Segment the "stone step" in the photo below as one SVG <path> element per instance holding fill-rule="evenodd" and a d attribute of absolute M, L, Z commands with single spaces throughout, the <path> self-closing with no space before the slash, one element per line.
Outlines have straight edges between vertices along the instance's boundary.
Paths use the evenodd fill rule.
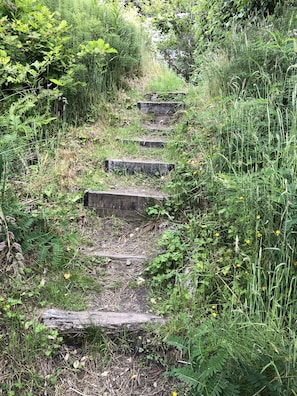
<path fill-rule="evenodd" d="M 184 109 L 185 107 L 184 103 L 180 102 L 172 101 L 173 102 L 165 101 L 160 102 L 152 101 L 141 101 L 137 103 L 137 106 L 143 113 L 148 114 L 152 114 L 155 116 L 170 116 L 174 114 L 178 111 Z"/>
<path fill-rule="evenodd" d="M 186 97 L 187 93 L 182 91 L 175 91 L 177 92 L 171 91 L 173 92 L 154 92 L 146 93 L 144 96 L 145 99 L 151 101 L 160 101 L 182 99 Z"/>
<path fill-rule="evenodd" d="M 128 220 L 139 220 L 139 217 L 144 216 L 146 206 L 160 204 L 166 199 L 163 195 L 156 193 L 153 194 L 149 193 L 143 193 L 115 191 L 111 192 L 87 190 L 84 195 L 84 206 L 95 211 L 100 217 L 107 217 L 114 216 Z"/>
<path fill-rule="evenodd" d="M 121 138 L 115 139 L 118 141 L 124 143 L 132 143 L 142 146 L 140 147 L 153 148 L 164 148 L 166 144 L 166 140 L 165 139 L 157 138 L 153 138 L 143 137 L 145 138 L 123 139 L 119 139 Z"/>
<path fill-rule="evenodd" d="M 150 161 L 128 160 L 107 159 L 105 162 L 105 167 L 106 171 L 111 172 L 115 172 L 127 174 L 131 175 L 138 174 L 144 174 L 152 176 L 164 176 L 169 172 L 174 169 L 174 164 L 165 162 Z"/>
<path fill-rule="evenodd" d="M 152 323 L 161 325 L 166 323 L 165 319 L 153 314 L 147 313 L 123 312 L 90 311 L 81 311 L 77 312 L 73 311 L 67 311 L 56 309 L 47 309 L 42 313 L 41 318 L 42 323 L 49 329 L 53 329 L 58 330 L 59 333 L 67 335 L 74 334 L 81 334 L 91 327 L 97 327 L 109 334 L 116 334 L 125 330 L 131 332 L 140 331 L 147 323 Z"/>

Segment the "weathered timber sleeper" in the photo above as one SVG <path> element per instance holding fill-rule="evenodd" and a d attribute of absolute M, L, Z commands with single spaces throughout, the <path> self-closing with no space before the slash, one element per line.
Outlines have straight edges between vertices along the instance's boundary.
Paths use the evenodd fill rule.
<path fill-rule="evenodd" d="M 165 323 L 165 319 L 152 314 L 146 313 L 122 312 L 85 311 L 78 312 L 70 311 L 65 311 L 57 309 L 48 309 L 42 314 L 41 319 L 47 328 L 57 330 L 63 334 L 78 334 L 83 332 L 88 328 L 93 327 L 97 327 L 108 333 L 117 333 L 123 329 L 132 332 L 141 330 L 144 325 L 149 323 L 153 323 L 161 325 Z"/>

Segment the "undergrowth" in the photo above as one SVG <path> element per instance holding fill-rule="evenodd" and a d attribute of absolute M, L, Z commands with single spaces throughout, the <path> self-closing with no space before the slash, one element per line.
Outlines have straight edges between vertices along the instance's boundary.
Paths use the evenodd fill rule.
<path fill-rule="evenodd" d="M 296 40 L 292 29 L 296 21 L 296 14 L 285 11 L 281 18 L 254 19 L 252 27 L 233 25 L 222 36 L 216 47 L 204 52 L 197 75 L 198 89 L 188 93 L 188 107 L 184 119 L 176 129 L 174 148 L 180 160 L 172 179 L 167 186 L 172 199 L 165 205 L 149 209 L 152 216 L 165 216 L 173 221 L 172 230 L 165 232 L 160 243 L 160 254 L 148 265 L 146 272 L 157 312 L 174 316 L 167 341 L 182 351 L 185 360 L 172 370 L 171 374 L 184 381 L 191 389 L 190 394 L 225 395 L 296 395 L 297 384 L 294 374 L 296 367 L 296 297 L 294 292 L 297 280 L 295 239 L 296 229 L 295 213 L 296 189 L 294 178 L 296 171 L 295 141 L 296 137 Z"/>

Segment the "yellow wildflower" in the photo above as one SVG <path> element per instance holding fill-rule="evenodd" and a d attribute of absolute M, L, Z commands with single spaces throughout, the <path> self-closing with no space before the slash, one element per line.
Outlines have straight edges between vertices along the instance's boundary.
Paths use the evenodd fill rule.
<path fill-rule="evenodd" d="M 239 264 L 238 262 L 236 265 L 237 268 L 240 268 L 241 266 L 240 262 Z"/>
<path fill-rule="evenodd" d="M 278 228 L 275 232 L 275 233 L 277 236 L 280 235 L 281 232 Z"/>
<path fill-rule="evenodd" d="M 211 309 L 212 308 L 214 311 L 216 309 L 216 305 L 212 305 Z"/>
<path fill-rule="evenodd" d="M 251 240 L 250 239 L 247 239 L 245 240 L 246 244 L 249 244 L 247 245 L 251 244 Z"/>
<path fill-rule="evenodd" d="M 261 238 L 262 237 L 262 233 L 260 232 L 258 232 L 257 235 L 258 238 Z"/>
<path fill-rule="evenodd" d="M 67 281 L 71 276 L 71 274 L 69 273 L 65 273 L 64 276 L 64 277 Z"/>
<path fill-rule="evenodd" d="M 206 228 L 206 226 L 207 225 L 203 224 L 202 223 L 201 228 Z"/>
<path fill-rule="evenodd" d="M 242 200 L 245 198 L 242 196 L 240 196 L 239 199 Z"/>
<path fill-rule="evenodd" d="M 216 317 L 217 315 L 216 311 L 215 313 L 214 311 L 212 314 L 213 317 Z"/>
<path fill-rule="evenodd" d="M 215 234 L 215 237 L 219 237 L 220 235 L 219 231 L 218 233 L 217 231 Z"/>
<path fill-rule="evenodd" d="M 174 391 L 172 392 L 172 396 L 178 396 L 178 393 Z"/>
<path fill-rule="evenodd" d="M 257 215 L 256 218 L 258 220 L 262 217 L 259 215 Z"/>

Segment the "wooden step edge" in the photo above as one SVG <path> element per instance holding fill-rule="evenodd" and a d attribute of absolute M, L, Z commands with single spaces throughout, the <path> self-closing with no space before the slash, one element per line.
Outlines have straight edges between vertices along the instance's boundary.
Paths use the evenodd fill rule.
<path fill-rule="evenodd" d="M 130 143 L 140 145 L 141 147 L 150 148 L 164 148 L 165 146 L 168 142 L 164 139 L 158 138 L 159 139 L 145 138 L 132 138 L 128 139 L 116 138 L 116 141 L 120 142 L 124 144 L 128 144 Z"/>
<path fill-rule="evenodd" d="M 161 193 L 156 191 L 152 192 L 140 192 L 125 190 L 126 191 L 120 190 L 112 190 L 110 191 L 94 190 L 89 189 L 84 191 L 85 198 L 86 200 L 85 204 L 87 204 L 87 198 L 88 200 L 87 194 L 98 194 L 109 197 L 115 196 L 116 197 L 128 197 L 152 199 L 161 200 L 165 200 L 168 198 L 163 194 Z"/>
<path fill-rule="evenodd" d="M 136 262 L 148 260 L 150 258 L 146 255 L 142 255 L 122 254 L 118 254 L 106 251 L 99 251 L 101 252 L 95 251 L 90 250 L 88 251 L 83 251 L 84 255 L 89 256 L 87 257 L 106 258 L 115 261 L 129 261 Z"/>
<path fill-rule="evenodd" d="M 164 106 L 173 107 L 180 107 L 178 106 L 184 107 L 185 105 L 183 102 L 179 101 L 169 101 L 163 100 L 165 101 L 159 101 L 159 102 L 147 100 L 148 101 L 139 101 L 137 102 L 137 106 L 140 105 L 151 105 L 155 107 L 160 107 Z"/>
<path fill-rule="evenodd" d="M 52 308 L 44 311 L 41 315 L 40 321 L 48 328 L 56 330 L 62 334 L 80 334 L 85 332 L 89 328 L 97 327 L 108 333 L 117 333 L 125 329 L 126 331 L 133 332 L 141 330 L 145 325 L 150 324 L 164 325 L 167 321 L 165 318 L 149 313 L 123 312 L 90 311 L 69 311 Z"/>
<path fill-rule="evenodd" d="M 107 159 L 105 162 L 105 170 L 108 172 L 120 172 L 132 175 L 135 174 L 145 174 L 153 176 L 163 176 L 167 174 L 171 171 L 175 169 L 175 164 L 167 162 L 157 161 L 128 160 L 118 159 Z"/>
<path fill-rule="evenodd" d="M 89 209 L 94 211 L 99 217 L 111 217 L 113 216 L 124 219 L 127 221 L 139 221 L 145 217 L 145 211 L 147 207 L 152 205 L 161 204 L 168 198 L 162 194 L 153 193 L 136 193 L 117 191 L 106 191 L 86 190 L 84 193 L 84 206 Z"/>
<path fill-rule="evenodd" d="M 186 105 L 182 102 L 176 101 L 162 101 L 158 102 L 154 101 L 140 101 L 138 102 L 137 103 L 137 108 L 145 114 L 151 114 L 156 116 L 167 117 L 173 116 L 175 114 L 179 111 L 184 109 Z M 170 118 L 166 119 L 164 119 L 164 122 L 169 122 Z"/>
<path fill-rule="evenodd" d="M 166 92 L 158 91 L 160 92 L 154 91 L 152 92 L 148 92 L 144 94 L 144 98 L 153 101 L 158 100 L 159 97 L 163 98 L 174 97 L 174 98 L 179 97 L 186 97 L 187 93 L 188 92 L 182 91 L 174 91 Z"/>

